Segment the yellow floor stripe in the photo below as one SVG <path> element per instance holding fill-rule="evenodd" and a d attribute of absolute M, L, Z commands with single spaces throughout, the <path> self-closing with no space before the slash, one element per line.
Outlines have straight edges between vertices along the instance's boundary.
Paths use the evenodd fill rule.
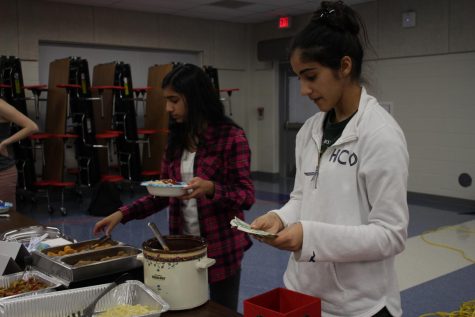
<path fill-rule="evenodd" d="M 406 243 L 406 249 L 396 257 L 396 270 L 398 274 L 400 290 L 404 290 L 465 267 L 474 263 L 465 259 L 458 253 L 446 248 L 442 248 L 434 246 L 423 241 L 420 236 L 415 236 L 408 239 Z M 425 235 L 425 238 L 435 243 L 444 244 L 456 249 L 463 250 L 466 256 L 472 259 L 475 259 L 475 235 L 465 231 L 475 231 L 475 220 L 473 220 L 450 227 L 459 227 L 465 230 L 442 230 L 431 233 Z"/>

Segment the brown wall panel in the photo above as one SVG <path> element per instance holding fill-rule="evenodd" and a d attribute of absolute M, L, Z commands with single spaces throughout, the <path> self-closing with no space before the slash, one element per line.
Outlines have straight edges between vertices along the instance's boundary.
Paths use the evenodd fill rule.
<path fill-rule="evenodd" d="M 69 58 L 58 60 L 50 62 L 48 90 L 47 109 L 45 127 L 45 132 L 49 133 L 60 134 L 65 133 L 67 106 L 67 94 L 65 89 L 55 87 L 59 84 L 68 84 L 69 80 Z M 44 144 L 44 152 L 46 165 L 43 174 L 43 179 L 48 180 L 56 180 L 61 181 L 63 178 L 64 154 L 64 142 L 60 139 L 47 140 Z"/>

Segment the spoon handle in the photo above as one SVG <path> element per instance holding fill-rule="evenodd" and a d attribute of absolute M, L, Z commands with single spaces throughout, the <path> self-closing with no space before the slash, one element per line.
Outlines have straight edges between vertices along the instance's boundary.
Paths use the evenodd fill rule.
<path fill-rule="evenodd" d="M 162 247 L 165 251 L 169 251 L 170 250 L 162 236 L 159 231 L 155 223 L 151 222 L 149 222 L 148 225 L 153 232 L 158 241 L 161 245 Z"/>

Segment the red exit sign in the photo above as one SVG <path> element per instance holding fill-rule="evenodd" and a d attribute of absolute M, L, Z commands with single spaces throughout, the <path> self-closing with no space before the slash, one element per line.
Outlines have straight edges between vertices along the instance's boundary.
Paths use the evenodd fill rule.
<path fill-rule="evenodd" d="M 290 28 L 291 24 L 291 18 L 288 16 L 284 16 L 279 18 L 278 28 L 281 29 L 286 29 Z"/>

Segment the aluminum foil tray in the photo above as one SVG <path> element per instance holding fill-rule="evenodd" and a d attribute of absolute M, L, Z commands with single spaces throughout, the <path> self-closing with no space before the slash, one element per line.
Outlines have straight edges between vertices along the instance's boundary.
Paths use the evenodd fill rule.
<path fill-rule="evenodd" d="M 13 298 L 39 294 L 54 291 L 58 287 L 62 285 L 60 281 L 52 277 L 46 275 L 40 272 L 35 270 L 25 272 L 24 279 L 31 278 L 35 278 L 40 281 L 46 284 L 48 286 L 42 289 L 37 290 L 4 297 L 0 297 L 0 302 Z M 8 288 L 14 281 L 18 280 L 23 276 L 23 271 L 18 273 L 10 274 L 8 275 L 0 276 L 0 288 Z"/>
<path fill-rule="evenodd" d="M 76 315 L 84 309 L 102 290 L 106 288 L 108 284 L 102 284 L 100 285 L 61 291 L 52 293 L 40 294 L 33 297 L 26 297 L 8 300 L 0 303 L 0 316 L 5 317 L 10 316 L 33 317 L 63 317 Z M 102 298 L 98 302 L 96 306 L 96 312 L 101 312 L 121 304 L 138 305 L 136 304 L 145 305 L 157 310 L 157 312 L 141 316 L 156 317 L 169 309 L 169 305 L 156 293 L 140 282 L 135 280 L 131 280 L 119 285 L 110 291 Z"/>
<path fill-rule="evenodd" d="M 47 239 L 63 238 L 70 241 L 74 241 L 74 240 L 62 234 L 58 228 L 54 227 L 50 227 L 38 225 L 34 226 L 25 227 L 5 232 L 0 236 L 0 240 L 8 241 L 13 242 L 17 242 L 28 245 L 28 244 L 32 238 L 37 238 L 41 236 L 46 233 L 48 234 Z"/>
<path fill-rule="evenodd" d="M 36 251 L 32 254 L 34 267 L 41 271 L 60 279 L 64 285 L 69 286 L 69 283 L 87 280 L 116 273 L 128 271 L 142 266 L 142 262 L 137 259 L 137 255 L 143 251 L 131 246 L 121 245 L 95 251 L 91 251 L 60 257 L 50 257 L 41 252 Z M 120 251 L 126 252 L 126 256 L 102 261 L 80 266 L 74 265 L 80 260 L 98 260 L 115 255 Z"/>

